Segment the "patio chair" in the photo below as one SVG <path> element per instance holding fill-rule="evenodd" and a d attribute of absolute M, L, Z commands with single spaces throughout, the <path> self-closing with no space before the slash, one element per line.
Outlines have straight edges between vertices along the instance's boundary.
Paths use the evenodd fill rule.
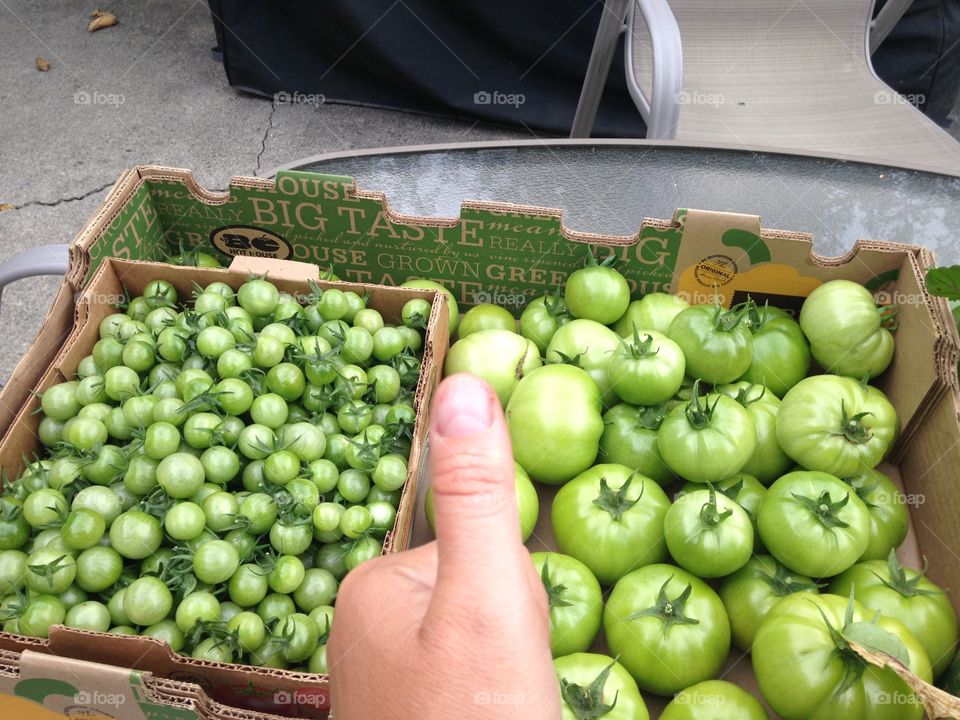
<path fill-rule="evenodd" d="M 910 4 L 909 0 L 891 0 L 871 23 L 874 0 L 732 0 L 714 4 L 696 0 L 607 0 L 570 136 L 588 138 L 620 30 L 624 30 L 628 87 L 649 128 L 649 139 L 673 139 L 682 143 L 729 147 L 743 146 L 877 163 L 960 176 L 960 145 L 902 96 L 883 83 L 872 70 L 869 52 L 876 48 Z"/>

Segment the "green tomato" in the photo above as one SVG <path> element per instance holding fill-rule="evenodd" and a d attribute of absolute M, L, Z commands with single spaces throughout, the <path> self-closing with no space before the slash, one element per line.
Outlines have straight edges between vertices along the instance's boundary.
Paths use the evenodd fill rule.
<path fill-rule="evenodd" d="M 666 414 L 665 406 L 638 407 L 625 403 L 610 408 L 603 416 L 604 428 L 599 444 L 599 457 L 603 462 L 625 465 L 652 479 L 662 486 L 670 484 L 674 479 L 674 475 L 664 462 L 659 450 L 658 431 Z"/>
<path fill-rule="evenodd" d="M 680 567 L 702 578 L 720 577 L 731 574 L 746 564 L 752 555 L 754 544 L 754 532 L 750 517 L 740 505 L 722 494 L 718 495 L 712 486 L 707 489 L 702 489 L 683 494 L 668 509 L 664 518 L 664 534 L 669 553 Z"/>
<path fill-rule="evenodd" d="M 141 560 L 157 551 L 163 540 L 163 533 L 160 522 L 157 518 L 139 510 L 128 510 L 117 517 L 110 526 L 109 531 L 110 544 L 119 554 L 128 559 Z"/>
<path fill-rule="evenodd" d="M 753 455 L 757 444 L 756 428 L 749 414 L 739 403 L 726 395 L 714 394 L 700 397 L 698 380 L 694 385 L 693 396 L 689 403 L 675 406 L 663 421 L 658 432 L 659 449 L 667 466 L 684 479 L 695 482 L 718 482 L 739 472 Z"/>
<path fill-rule="evenodd" d="M 679 568 L 662 563 L 639 568 L 620 579 L 607 600 L 603 621 L 606 639 L 612 653 L 620 656 L 620 661 L 636 680 L 640 689 L 664 695 L 677 692 L 693 684 L 716 676 L 727 657 L 730 646 L 730 627 L 723 604 L 715 592 L 701 580 Z"/>
<path fill-rule="evenodd" d="M 640 299 L 630 303 L 625 313 L 613 326 L 614 331 L 622 337 L 629 338 L 633 336 L 635 330 L 644 331 L 655 331 L 666 335 L 674 318 L 681 312 L 689 307 L 689 303 L 681 297 L 667 293 L 653 292 L 645 295 Z"/>
<path fill-rule="evenodd" d="M 542 364 L 538 350 L 532 342 L 510 330 L 498 329 L 477 330 L 457 341 L 449 348 L 444 363 L 444 375 L 448 376 L 463 372 L 475 375 L 487 381 L 496 392 L 502 406 L 505 407 L 521 379 Z"/>
<path fill-rule="evenodd" d="M 266 631 L 264 623 L 260 616 L 253 612 L 243 611 L 233 616 L 227 623 L 227 629 L 237 633 L 237 641 L 241 649 L 246 652 L 253 652 L 263 644 L 266 636 Z"/>
<path fill-rule="evenodd" d="M 549 293 L 530 302 L 521 315 L 519 323 L 520 334 L 533 342 L 536 346 L 540 354 L 545 354 L 551 340 L 558 329 L 572 319 L 568 312 L 561 296 Z"/>
<path fill-rule="evenodd" d="M 750 366 L 753 354 L 751 334 L 744 315 L 746 308 L 736 308 L 726 311 L 720 305 L 696 305 L 680 312 L 674 319 L 666 335 L 679 345 L 686 359 L 687 374 L 713 384 L 731 383 L 741 377 Z"/>
<path fill-rule="evenodd" d="M 576 653 L 554 659 L 554 665 L 560 685 L 562 720 L 581 720 L 585 718 L 602 718 L 606 720 L 649 720 L 649 714 L 635 681 L 621 664 L 608 656 L 590 653 Z"/>
<path fill-rule="evenodd" d="M 906 505 L 906 497 L 893 482 L 890 478 L 876 469 L 871 469 L 843 480 L 852 487 L 869 511 L 871 520 L 869 545 L 858 561 L 879 560 L 887 558 L 891 550 L 899 547 L 905 538 L 908 530 L 909 516 Z"/>
<path fill-rule="evenodd" d="M 895 410 L 887 398 L 876 388 L 865 386 L 850 378 L 820 375 L 807 378 L 796 385 L 785 395 L 777 416 L 776 433 L 779 444 L 788 456 L 805 468 L 830 473 L 839 477 L 849 477 L 875 467 L 890 449 L 898 433 L 898 419 Z"/>
<path fill-rule="evenodd" d="M 554 499 L 551 510 L 551 521 L 558 549 L 584 563 L 603 585 L 611 585 L 635 568 L 665 561 L 667 549 L 663 534 L 663 521 L 670 503 L 663 490 L 653 481 L 622 465 L 602 464 L 593 467 L 579 475 L 559 490 Z"/>
<path fill-rule="evenodd" d="M 81 404 L 77 398 L 77 391 L 79 383 L 74 380 L 54 385 L 45 391 L 41 397 L 41 408 L 45 415 L 63 423 L 78 414 L 81 408 Z"/>
<path fill-rule="evenodd" d="M 773 710 L 784 720 L 832 720 L 839 718 L 862 720 L 918 720 L 924 716 L 924 706 L 893 670 L 867 664 L 848 647 L 851 640 L 882 647 L 922 679 L 929 681 L 932 675 L 930 665 L 922 646 L 904 625 L 898 621 L 866 610 L 860 603 L 836 595 L 799 593 L 785 597 L 771 609 L 761 624 L 753 644 L 752 664 L 762 695 Z"/>
<path fill-rule="evenodd" d="M 482 303 L 476 305 L 465 313 L 460 323 L 458 330 L 459 339 L 463 339 L 474 333 L 485 330 L 505 330 L 513 333 L 517 332 L 517 321 L 509 311 L 502 307 L 489 303 Z"/>
<path fill-rule="evenodd" d="M 164 620 L 172 610 L 173 604 L 173 597 L 166 584 L 157 577 L 149 576 L 143 576 L 133 581 L 130 585 L 126 587 L 123 599 L 123 610 L 133 625 L 149 626 Z"/>
<path fill-rule="evenodd" d="M 263 316 L 272 315 L 276 309 L 280 299 L 279 292 L 273 284 L 263 279 L 253 279 L 243 284 L 239 289 L 236 296 L 238 304 L 253 316 Z"/>
<path fill-rule="evenodd" d="M 439 283 L 430 280 L 422 279 L 411 279 L 402 283 L 400 287 L 442 291 L 447 303 L 448 311 L 448 323 L 449 331 L 451 336 L 456 333 L 459 325 L 459 309 L 457 301 L 451 291 Z"/>
<path fill-rule="evenodd" d="M 767 490 L 754 476 L 743 473 L 739 473 L 712 485 L 715 489 L 742 507 L 749 517 L 754 530 L 754 552 L 763 552 L 757 525 L 757 514 Z M 682 488 L 680 494 L 687 493 L 703 489 L 703 484 L 688 482 Z"/>
<path fill-rule="evenodd" d="M 769 720 L 769 717 L 761 704 L 749 692 L 730 682 L 719 680 L 707 680 L 686 688 L 677 694 L 660 715 L 660 720 Z"/>
<path fill-rule="evenodd" d="M 613 390 L 623 401 L 638 405 L 656 405 L 666 402 L 678 392 L 683 382 L 685 373 L 685 359 L 678 345 L 667 337 L 655 331 L 635 332 L 631 340 L 622 342 L 611 357 L 609 373 Z"/>
<path fill-rule="evenodd" d="M 719 594 L 727 611 L 734 644 L 746 653 L 751 649 L 761 622 L 772 607 L 784 597 L 798 592 L 819 593 L 819 586 L 808 577 L 794 573 L 778 562 L 771 555 L 755 555 L 743 567 L 723 580 L 719 589 Z"/>
<path fill-rule="evenodd" d="M 749 310 L 750 326 L 753 337 L 753 359 L 742 380 L 765 386 L 776 396 L 782 398 L 785 393 L 808 374 L 811 360 L 809 344 L 796 320 L 778 307 L 752 305 Z"/>
<path fill-rule="evenodd" d="M 65 616 L 64 625 L 68 627 L 99 632 L 108 632 L 111 622 L 109 611 L 105 605 L 96 601 L 86 601 L 78 604 L 68 609 Z"/>
<path fill-rule="evenodd" d="M 555 485 L 562 484 L 590 467 L 595 461 L 603 428 L 599 390 L 586 371 L 567 365 L 551 365 L 539 368 L 523 378 L 518 384 L 506 408 L 505 414 L 515 459 L 534 480 Z"/>
<path fill-rule="evenodd" d="M 557 657 L 585 651 L 593 644 L 601 624 L 603 606 L 600 585 L 587 566 L 572 557 L 556 553 L 542 552 L 530 555 L 534 566 L 544 586 L 548 600 L 552 655 Z"/>
<path fill-rule="evenodd" d="M 568 310 L 573 317 L 592 320 L 604 325 L 612 324 L 621 318 L 626 311 L 630 301 L 630 288 L 625 278 L 615 268 L 598 264 L 591 251 L 587 257 L 586 266 L 571 273 L 567 279 L 564 291 L 564 301 Z"/>
<path fill-rule="evenodd" d="M 793 466 L 793 462 L 780 447 L 776 434 L 776 422 L 781 403 L 775 395 L 762 385 L 752 385 L 745 381 L 716 387 L 715 391 L 732 397 L 744 407 L 756 427 L 757 444 L 753 454 L 743 467 L 742 471 L 757 478 L 763 485 L 769 485 Z"/>
<path fill-rule="evenodd" d="M 800 327 L 809 340 L 812 355 L 826 371 L 860 380 L 865 377 L 872 378 L 881 374 L 889 365 L 894 355 L 894 338 L 886 326 L 890 321 L 885 308 L 878 308 L 872 294 L 860 284 L 846 280 L 831 280 L 817 287 L 804 301 L 799 318 Z"/>
<path fill-rule="evenodd" d="M 37 594 L 27 602 L 18 621 L 18 633 L 32 637 L 48 638 L 50 629 L 54 625 L 62 624 L 66 616 L 66 609 L 59 599 L 52 595 L 46 594 Z"/>
<path fill-rule="evenodd" d="M 793 571 L 816 578 L 837 575 L 853 565 L 866 549 L 869 543 L 870 513 L 853 490 L 839 479 L 826 473 L 814 471 L 794 471 L 783 476 L 770 487 L 761 505 L 757 520 L 762 543 L 774 557 Z"/>
<path fill-rule="evenodd" d="M 611 364 L 611 356 L 620 348 L 621 340 L 612 330 L 590 319 L 578 319 L 565 324 L 557 330 L 549 344 L 545 356 L 547 363 L 568 363 L 584 369 L 595 382 L 604 401 L 615 401 L 612 391 Z"/>
<path fill-rule="evenodd" d="M 957 616 L 945 591 L 920 573 L 900 565 L 892 549 L 887 560 L 874 560 L 858 563 L 831 581 L 829 592 L 848 597 L 851 592 L 864 607 L 900 621 L 911 631 L 923 647 L 933 667 L 933 676 L 938 676 L 949 666 L 957 651 L 958 631 Z"/>

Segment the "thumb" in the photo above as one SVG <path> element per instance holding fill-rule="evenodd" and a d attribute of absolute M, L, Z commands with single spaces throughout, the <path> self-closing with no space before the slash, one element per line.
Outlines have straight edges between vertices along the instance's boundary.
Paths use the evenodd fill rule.
<path fill-rule="evenodd" d="M 459 583 L 468 575 L 481 583 L 493 576 L 502 576 L 512 557 L 522 558 L 526 553 L 521 542 L 516 501 L 513 456 L 503 413 L 497 396 L 486 382 L 475 376 L 463 373 L 448 377 L 439 385 L 432 407 L 430 462 L 434 500 L 438 558 L 438 586 L 446 576 L 454 575 Z"/>

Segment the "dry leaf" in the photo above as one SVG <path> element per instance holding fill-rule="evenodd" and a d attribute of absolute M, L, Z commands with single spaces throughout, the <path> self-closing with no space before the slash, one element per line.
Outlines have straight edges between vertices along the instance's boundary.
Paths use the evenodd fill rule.
<path fill-rule="evenodd" d="M 40 56 L 35 59 L 35 64 L 38 71 L 42 72 L 46 72 L 50 70 L 51 65 L 47 60 Z"/>
<path fill-rule="evenodd" d="M 891 669 L 921 698 L 930 718 L 937 720 L 957 720 L 960 716 L 960 699 L 953 696 L 925 682 L 909 671 L 906 667 L 896 660 L 885 654 L 867 650 L 856 643 L 851 642 L 849 647 L 868 662 L 881 668 L 886 667 Z"/>
<path fill-rule="evenodd" d="M 93 32 L 117 25 L 119 21 L 117 16 L 111 12 L 98 9 L 91 13 L 92 20 L 88 23 L 88 31 Z"/>
<path fill-rule="evenodd" d="M 0 203 L 0 212 L 15 210 L 17 206 L 7 203 Z"/>

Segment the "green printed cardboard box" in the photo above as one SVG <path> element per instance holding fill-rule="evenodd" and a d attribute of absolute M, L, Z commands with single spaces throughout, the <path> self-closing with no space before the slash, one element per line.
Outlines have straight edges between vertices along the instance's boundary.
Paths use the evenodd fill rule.
<path fill-rule="evenodd" d="M 759 217 L 680 208 L 671 219 L 647 219 L 631 235 L 615 236 L 576 232 L 564 226 L 561 210 L 465 200 L 456 218 L 407 217 L 393 211 L 383 194 L 357 187 L 352 178 L 281 171 L 276 179 L 234 178 L 227 193 L 212 193 L 197 185 L 189 171 L 158 167 L 139 167 L 125 172 L 71 246 L 71 268 L 36 340 L 0 397 L 0 433 L 4 431 L 55 356 L 74 322 L 74 293 L 83 288 L 106 257 L 153 261 L 184 253 L 208 253 L 225 265 L 236 255 L 314 262 L 347 281 L 398 284 L 412 277 L 438 280 L 452 291 L 464 309 L 480 302 L 498 302 L 519 315 L 529 300 L 559 287 L 590 251 L 601 257 L 614 254 L 635 295 L 660 290 L 678 293 L 693 302 L 735 303 L 748 296 L 795 311 L 813 288 L 834 277 L 857 281 L 877 293 L 911 300 L 900 305 L 896 359 L 878 383 L 894 404 L 904 426 L 888 471 L 901 480 L 906 492 L 924 495 L 929 501 L 913 510 L 909 558 L 928 557 L 930 578 L 947 588 L 960 588 L 960 567 L 948 559 L 942 547 L 960 547 L 960 494 L 956 490 L 954 468 L 960 467 L 960 394 L 957 387 L 958 338 L 947 304 L 925 292 L 923 277 L 934 258 L 922 247 L 863 239 L 843 257 L 815 256 L 809 234 L 762 228 Z M 749 663 L 738 664 L 749 676 Z"/>

